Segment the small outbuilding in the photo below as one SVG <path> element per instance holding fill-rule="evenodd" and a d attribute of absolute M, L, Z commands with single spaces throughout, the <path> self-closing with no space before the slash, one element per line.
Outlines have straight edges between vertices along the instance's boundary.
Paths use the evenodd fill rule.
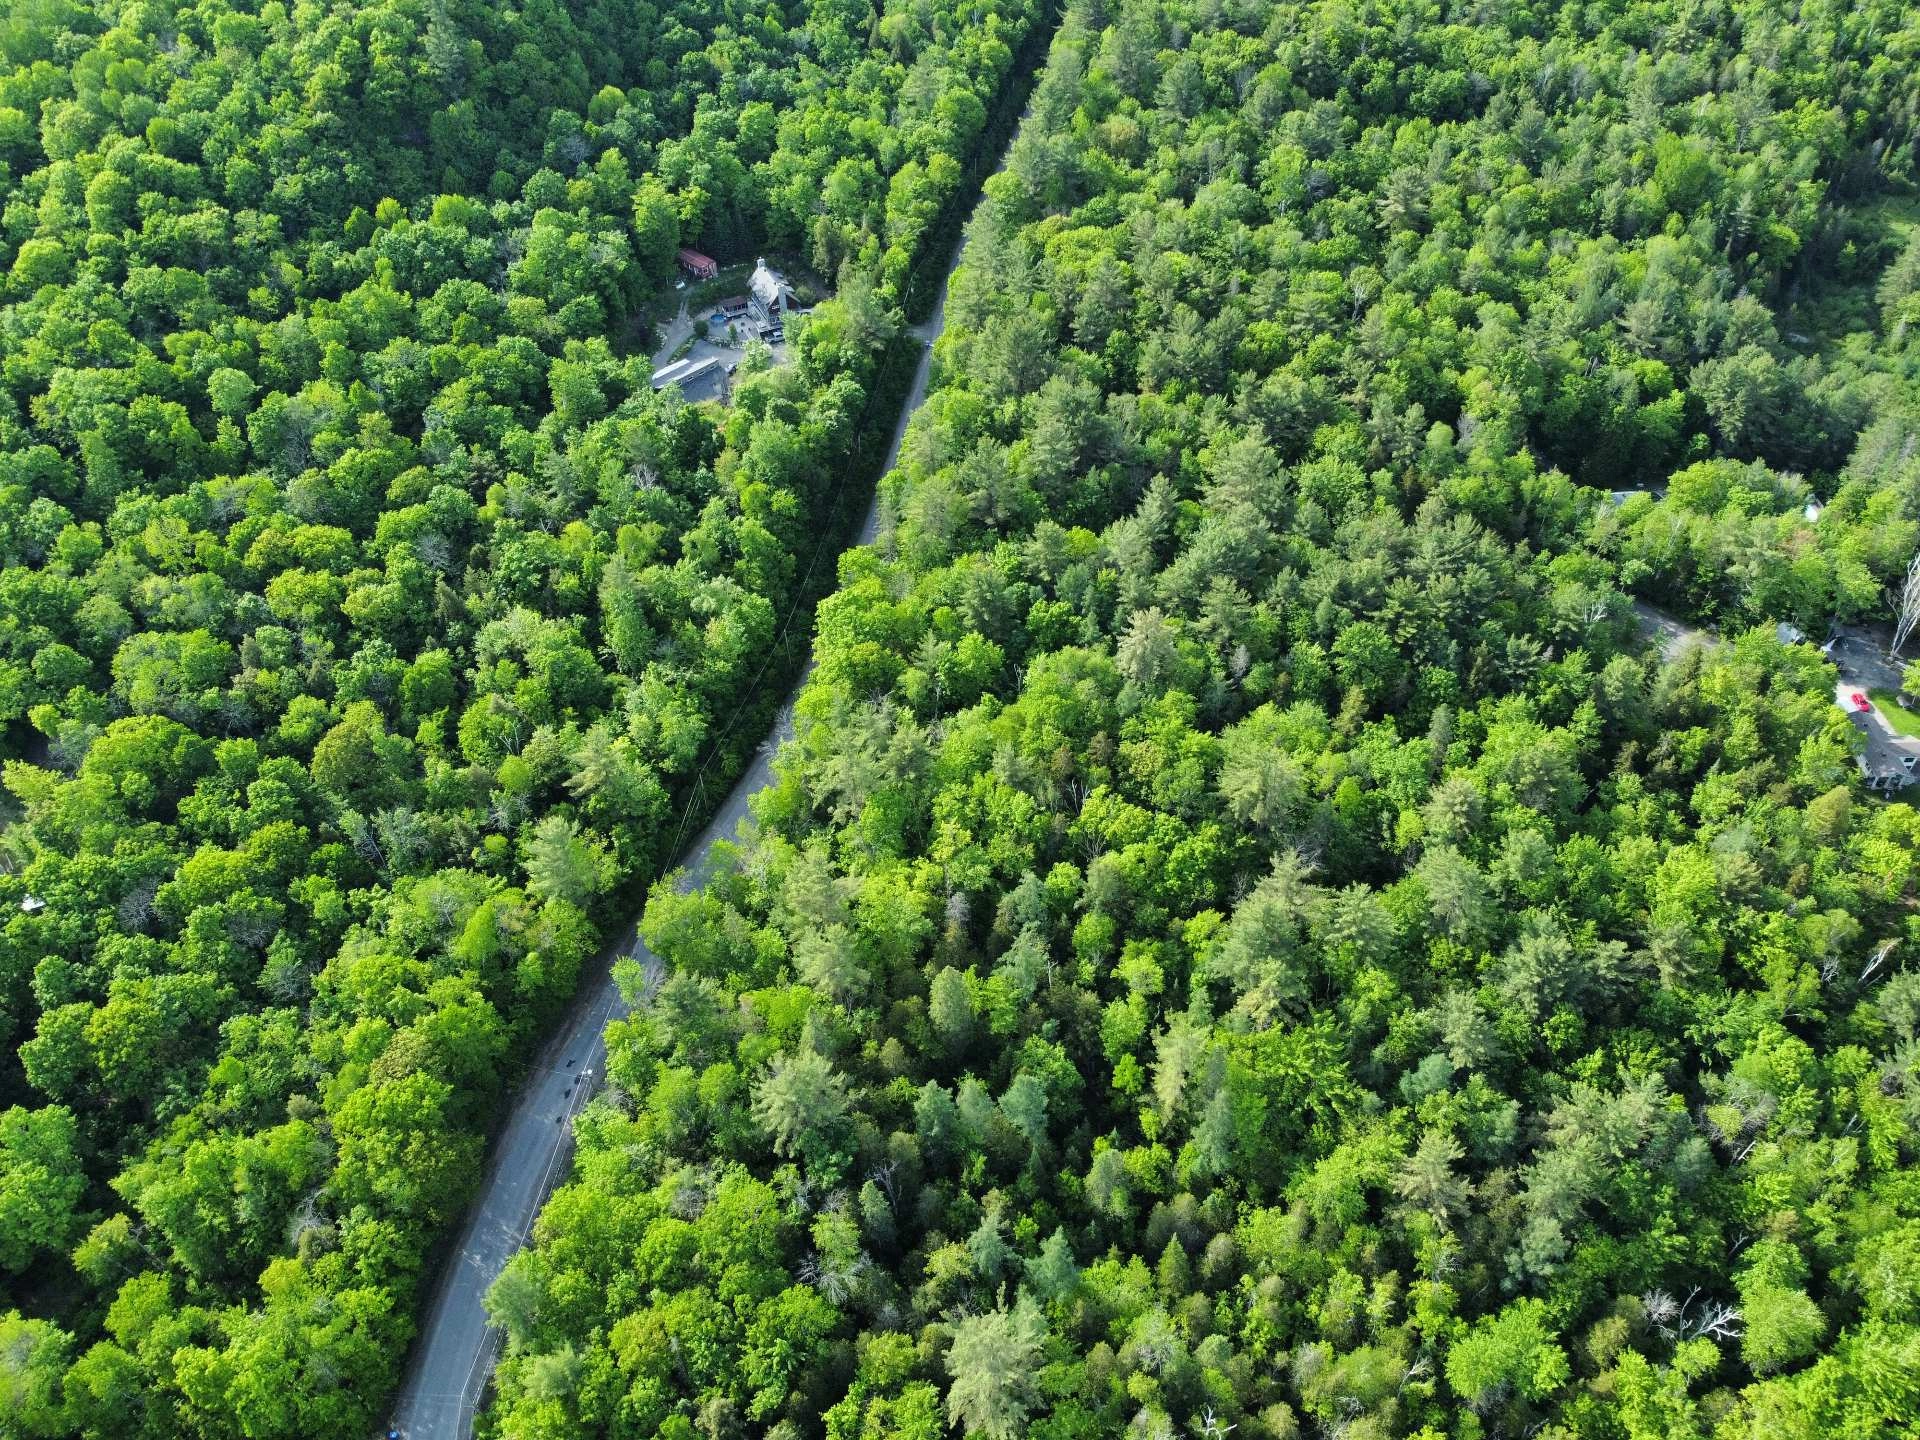
<path fill-rule="evenodd" d="M 699 252 L 686 248 L 680 248 L 677 257 L 680 266 L 690 278 L 701 281 L 713 279 L 717 276 L 719 267 L 715 260 Z"/>

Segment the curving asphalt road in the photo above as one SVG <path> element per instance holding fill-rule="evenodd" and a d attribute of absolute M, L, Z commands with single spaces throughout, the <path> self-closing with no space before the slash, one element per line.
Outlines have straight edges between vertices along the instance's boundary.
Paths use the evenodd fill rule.
<path fill-rule="evenodd" d="M 408 1440 L 467 1440 L 502 1337 L 487 1319 L 482 1299 L 511 1256 L 523 1246 L 541 1206 L 567 1167 L 572 1147 L 572 1118 L 604 1077 L 605 1025 L 626 1009 L 610 973 L 616 959 L 629 954 L 653 977 L 662 967 L 630 924 L 604 948 L 582 980 L 569 1015 L 524 1082 L 490 1153 L 483 1184 L 424 1318 L 389 1424 Z M 747 816 L 750 798 L 771 783 L 773 755 L 791 733 L 791 695 L 771 731 L 710 822 L 682 852 L 682 890 L 702 881 L 716 840 L 731 839 Z M 909 422 L 928 392 L 932 344 L 944 328 L 945 280 L 933 314 L 909 331 L 925 343 L 881 473 L 893 469 Z M 877 490 L 853 543 L 867 545 L 877 537 L 881 506 Z M 812 667 L 811 658 L 792 692 L 796 695 Z M 947 274 L 960 262 L 958 246 Z"/>

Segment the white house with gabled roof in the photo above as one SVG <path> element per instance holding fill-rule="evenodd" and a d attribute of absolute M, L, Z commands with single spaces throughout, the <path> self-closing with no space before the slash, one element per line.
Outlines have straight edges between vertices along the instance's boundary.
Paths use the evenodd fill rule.
<path fill-rule="evenodd" d="M 792 291 L 780 275 L 769 268 L 763 258 L 757 258 L 756 267 L 749 280 L 749 308 L 753 321 L 762 327 L 779 324 L 792 303 Z"/>

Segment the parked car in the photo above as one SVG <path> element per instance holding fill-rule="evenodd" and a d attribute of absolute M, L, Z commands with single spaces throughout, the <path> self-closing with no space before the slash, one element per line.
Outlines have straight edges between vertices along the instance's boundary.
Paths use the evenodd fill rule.
<path fill-rule="evenodd" d="M 1854 691 L 1849 696 L 1850 701 L 1856 710 L 1862 713 L 1870 713 L 1874 708 L 1864 692 Z"/>

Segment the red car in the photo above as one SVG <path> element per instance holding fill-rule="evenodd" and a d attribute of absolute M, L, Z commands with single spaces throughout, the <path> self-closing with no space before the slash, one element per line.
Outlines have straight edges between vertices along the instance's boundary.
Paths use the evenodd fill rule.
<path fill-rule="evenodd" d="M 1856 710 L 1862 713 L 1870 713 L 1874 707 L 1863 692 L 1855 691 L 1850 694 L 1849 699 Z"/>

